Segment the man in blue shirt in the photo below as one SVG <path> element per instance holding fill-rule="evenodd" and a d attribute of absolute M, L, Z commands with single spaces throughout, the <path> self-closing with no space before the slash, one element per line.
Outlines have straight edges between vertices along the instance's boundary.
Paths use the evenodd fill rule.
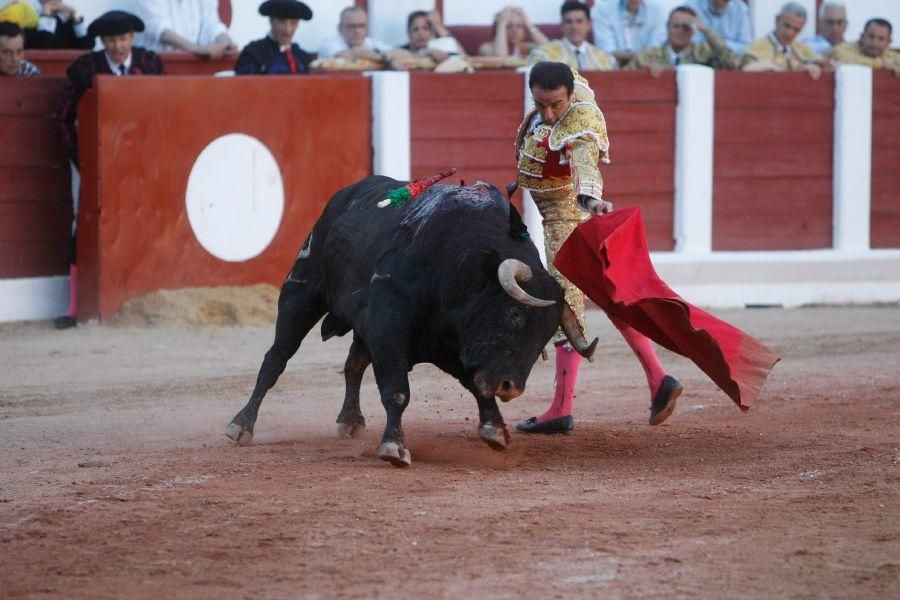
<path fill-rule="evenodd" d="M 595 44 L 606 53 L 614 55 L 619 65 L 623 66 L 636 54 L 644 50 L 661 45 L 666 39 L 666 22 L 662 10 L 655 0 L 602 0 L 594 7 L 593 27 Z"/>
<path fill-rule="evenodd" d="M 819 13 L 819 28 L 820 34 L 803 42 L 817 53 L 823 56 L 830 52 L 832 48 L 844 42 L 844 37 L 848 24 L 846 6 L 840 2 L 825 2 L 821 7 Z"/>
<path fill-rule="evenodd" d="M 687 0 L 686 5 L 694 9 L 698 16 L 702 20 L 725 40 L 726 45 L 735 53 L 741 54 L 744 48 L 752 39 L 751 22 L 747 5 L 741 0 Z M 697 33 L 694 38 L 695 43 L 705 42 L 703 34 Z"/>

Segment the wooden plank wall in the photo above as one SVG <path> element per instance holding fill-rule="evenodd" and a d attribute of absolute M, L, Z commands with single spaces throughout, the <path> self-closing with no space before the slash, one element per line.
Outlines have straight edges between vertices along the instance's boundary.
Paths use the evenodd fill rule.
<path fill-rule="evenodd" d="M 590 73 L 587 77 L 606 119 L 610 141 L 611 164 L 602 166 L 604 181 L 604 197 L 618 207 L 641 205 L 650 249 L 656 251 L 673 250 L 675 121 L 677 94 L 674 72 L 667 72 L 655 79 L 645 72 L 618 72 L 613 73 Z"/>
<path fill-rule="evenodd" d="M 455 182 L 463 180 L 469 185 L 480 179 L 501 188 L 515 181 L 517 176 L 514 145 L 515 135 L 524 115 L 524 91 L 522 75 L 509 71 L 466 74 L 415 73 L 411 75 L 410 89 L 411 101 L 411 175 L 413 179 L 426 177 L 454 166 L 459 170 L 450 181 Z"/>
<path fill-rule="evenodd" d="M 412 178 L 425 177 L 451 166 L 460 169 L 456 177 L 470 183 L 480 179 L 501 187 L 516 179 L 516 170 L 513 144 L 516 131 L 523 117 L 524 82 L 521 74 L 510 72 L 486 72 L 460 75 L 416 73 L 411 76 L 411 128 Z M 674 138 L 676 90 L 674 74 L 668 73 L 656 80 L 643 73 L 590 74 L 589 79 L 609 123 L 612 163 L 603 166 L 606 194 L 618 207 L 639 204 L 643 207 L 650 247 L 654 250 L 671 250 L 673 246 Z"/>
<path fill-rule="evenodd" d="M 72 211 L 68 159 L 59 139 L 53 116 L 65 81 L 61 77 L 0 80 L 0 129 L 3 133 L 0 149 L 0 278 L 17 278 L 68 274 Z"/>
<path fill-rule="evenodd" d="M 872 141 L 872 176 L 871 221 L 870 231 L 872 248 L 900 248 L 900 136 L 900 80 L 887 71 L 882 70 L 874 73 Z"/>
<path fill-rule="evenodd" d="M 805 73 L 761 73 L 717 72 L 715 87 L 713 238 L 713 250 L 787 250 L 829 248 L 832 244 L 832 187 L 834 84 L 834 73 L 824 73 L 819 81 L 814 81 Z"/>

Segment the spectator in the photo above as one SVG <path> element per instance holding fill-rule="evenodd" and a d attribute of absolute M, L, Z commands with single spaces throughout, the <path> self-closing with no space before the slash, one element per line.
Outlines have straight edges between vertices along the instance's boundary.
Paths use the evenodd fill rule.
<path fill-rule="evenodd" d="M 876 69 L 883 68 L 892 70 L 896 76 L 900 76 L 900 53 L 890 49 L 892 38 L 892 25 L 888 20 L 877 18 L 868 20 L 859 41 L 855 43 L 841 43 L 831 51 L 831 57 L 840 64 L 856 64 L 869 66 Z"/>
<path fill-rule="evenodd" d="M 737 54 L 742 54 L 745 46 L 752 40 L 752 30 L 749 12 L 746 4 L 741 0 L 687 0 L 686 5 L 694 9 L 700 19 L 723 38 L 730 49 Z M 697 33 L 694 38 L 695 42 L 700 43 L 704 42 L 702 34 Z"/>
<path fill-rule="evenodd" d="M 14 22 L 0 21 L 0 77 L 29 77 L 41 75 L 41 71 L 36 65 L 24 59 L 24 33 L 20 26 Z"/>
<path fill-rule="evenodd" d="M 740 60 L 728 47 L 720 36 L 709 28 L 707 24 L 697 18 L 696 13 L 690 7 L 680 6 L 671 11 L 667 23 L 668 39 L 661 46 L 638 53 L 627 65 L 625 69 L 634 69 L 649 68 L 653 76 L 657 76 L 664 70 L 682 64 L 699 64 L 718 69 L 736 69 Z M 691 41 L 695 31 L 702 33 L 707 41 L 701 45 Z"/>
<path fill-rule="evenodd" d="M 367 12 L 362 7 L 350 6 L 341 11 L 338 29 L 339 34 L 323 41 L 318 50 L 318 58 L 339 58 L 362 59 L 389 65 L 395 56 L 390 46 L 368 36 Z"/>
<path fill-rule="evenodd" d="M 57 115 L 63 141 L 71 156 L 74 171 L 78 166 L 78 153 L 76 123 L 79 101 L 92 86 L 95 75 L 108 75 L 123 76 L 164 74 L 163 62 L 155 53 L 133 45 L 135 33 L 145 30 L 143 21 L 133 14 L 118 10 L 105 13 L 90 24 L 87 35 L 92 39 L 99 35 L 105 49 L 80 56 L 67 70 L 67 80 Z M 79 198 L 75 195 L 73 208 L 75 212 L 70 270 L 70 301 L 66 314 L 55 319 L 55 326 L 60 329 L 76 326 L 77 298 L 77 269 L 75 252 L 76 244 L 74 238 Z"/>
<path fill-rule="evenodd" d="M 17 24 L 25 31 L 36 28 L 39 21 L 39 17 L 36 5 L 32 4 L 30 0 L 0 0 L 0 22 L 9 22 Z"/>
<path fill-rule="evenodd" d="M 805 25 L 807 13 L 804 7 L 796 2 L 788 2 L 781 9 L 775 20 L 775 29 L 765 37 L 757 39 L 745 48 L 742 65 L 744 70 L 753 71 L 784 71 L 807 70 L 813 79 L 818 79 L 821 73 L 822 58 L 803 43 L 796 41 L 796 37 Z"/>
<path fill-rule="evenodd" d="M 415 57 L 429 59 L 435 63 L 440 63 L 453 55 L 464 54 L 459 44 L 448 30 L 444 26 L 440 15 L 435 9 L 429 13 L 424 11 L 414 11 L 408 16 L 407 27 L 408 43 L 399 47 Z"/>
<path fill-rule="evenodd" d="M 563 62 L 576 71 L 611 70 L 614 66 L 614 59 L 586 40 L 591 28 L 591 19 L 588 7 L 580 2 L 574 1 L 564 2 L 561 9 L 563 38 L 543 44 L 533 51 L 529 57 L 529 62 L 533 63 L 546 61 Z"/>
<path fill-rule="evenodd" d="M 218 2 L 214 0 L 137 0 L 138 12 L 145 20 L 147 29 L 142 38 L 144 44 L 148 49 L 157 51 L 180 50 L 215 59 L 238 56 L 238 48 L 227 34 L 227 28 L 221 21 L 218 14 Z"/>
<path fill-rule="evenodd" d="M 64 3 L 60 0 L 40 0 L 40 7 L 41 11 L 38 24 L 36 29 L 28 31 L 26 37 L 26 46 L 30 48 L 53 49 L 92 49 L 94 40 L 87 36 L 87 28 L 83 18 L 76 9 Z"/>
<path fill-rule="evenodd" d="M 603 0 L 594 7 L 594 42 L 603 51 L 614 56 L 619 65 L 623 66 L 631 60 L 636 53 L 658 46 L 666 41 L 666 26 L 661 8 L 655 0 Z"/>
<path fill-rule="evenodd" d="M 848 24 L 846 6 L 840 2 L 825 2 L 821 7 L 819 13 L 819 28 L 821 33 L 803 42 L 818 54 L 824 56 L 828 54 L 832 48 L 844 42 L 844 36 Z"/>
<path fill-rule="evenodd" d="M 312 61 L 312 56 L 300 49 L 293 39 L 300 20 L 311 20 L 313 12 L 307 5 L 297 0 L 268 0 L 259 7 L 259 14 L 269 17 L 270 31 L 267 37 L 248 44 L 241 53 L 234 69 L 236 74 L 304 74 L 309 72 L 309 65 Z"/>
<path fill-rule="evenodd" d="M 482 56 L 489 56 L 525 58 L 539 45 L 549 43 L 548 38 L 534 25 L 530 21 L 522 8 L 514 6 L 507 6 L 495 15 L 492 28 L 491 40 L 485 42 L 479 47 L 478 54 Z M 526 39 L 530 36 L 530 40 Z"/>

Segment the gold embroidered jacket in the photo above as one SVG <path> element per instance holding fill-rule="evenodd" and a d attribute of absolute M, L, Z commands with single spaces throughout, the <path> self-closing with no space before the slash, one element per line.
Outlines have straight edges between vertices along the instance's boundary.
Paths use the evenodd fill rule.
<path fill-rule="evenodd" d="M 578 58 L 573 50 L 561 40 L 553 40 L 534 49 L 530 54 L 528 60 L 529 64 L 546 61 L 563 62 L 567 64 L 574 70 L 579 70 Z M 599 71 L 607 71 L 612 70 L 614 65 L 612 57 L 593 45 L 587 43 L 588 51 L 583 59 L 585 64 L 582 70 Z"/>
<path fill-rule="evenodd" d="M 744 48 L 742 66 L 744 70 L 757 70 L 790 71 L 802 70 L 806 64 L 822 65 L 822 57 L 803 43 L 795 41 L 790 44 L 791 51 L 788 55 L 780 51 L 778 45 L 771 35 L 754 40 Z"/>
<path fill-rule="evenodd" d="M 844 42 L 832 48 L 829 54 L 830 57 L 842 64 L 856 64 L 868 66 L 876 69 L 885 68 L 895 68 L 900 67 L 900 52 L 887 49 L 882 56 L 877 58 L 869 56 L 863 53 L 859 42 L 852 43 Z"/>

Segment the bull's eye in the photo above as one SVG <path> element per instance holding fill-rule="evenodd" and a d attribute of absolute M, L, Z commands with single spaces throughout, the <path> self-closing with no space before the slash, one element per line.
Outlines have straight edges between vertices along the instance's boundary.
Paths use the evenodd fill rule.
<path fill-rule="evenodd" d="M 507 317 L 507 321 L 510 326 L 517 329 L 520 329 L 524 327 L 524 317 L 521 311 L 518 307 L 513 307 L 508 310 Z"/>

